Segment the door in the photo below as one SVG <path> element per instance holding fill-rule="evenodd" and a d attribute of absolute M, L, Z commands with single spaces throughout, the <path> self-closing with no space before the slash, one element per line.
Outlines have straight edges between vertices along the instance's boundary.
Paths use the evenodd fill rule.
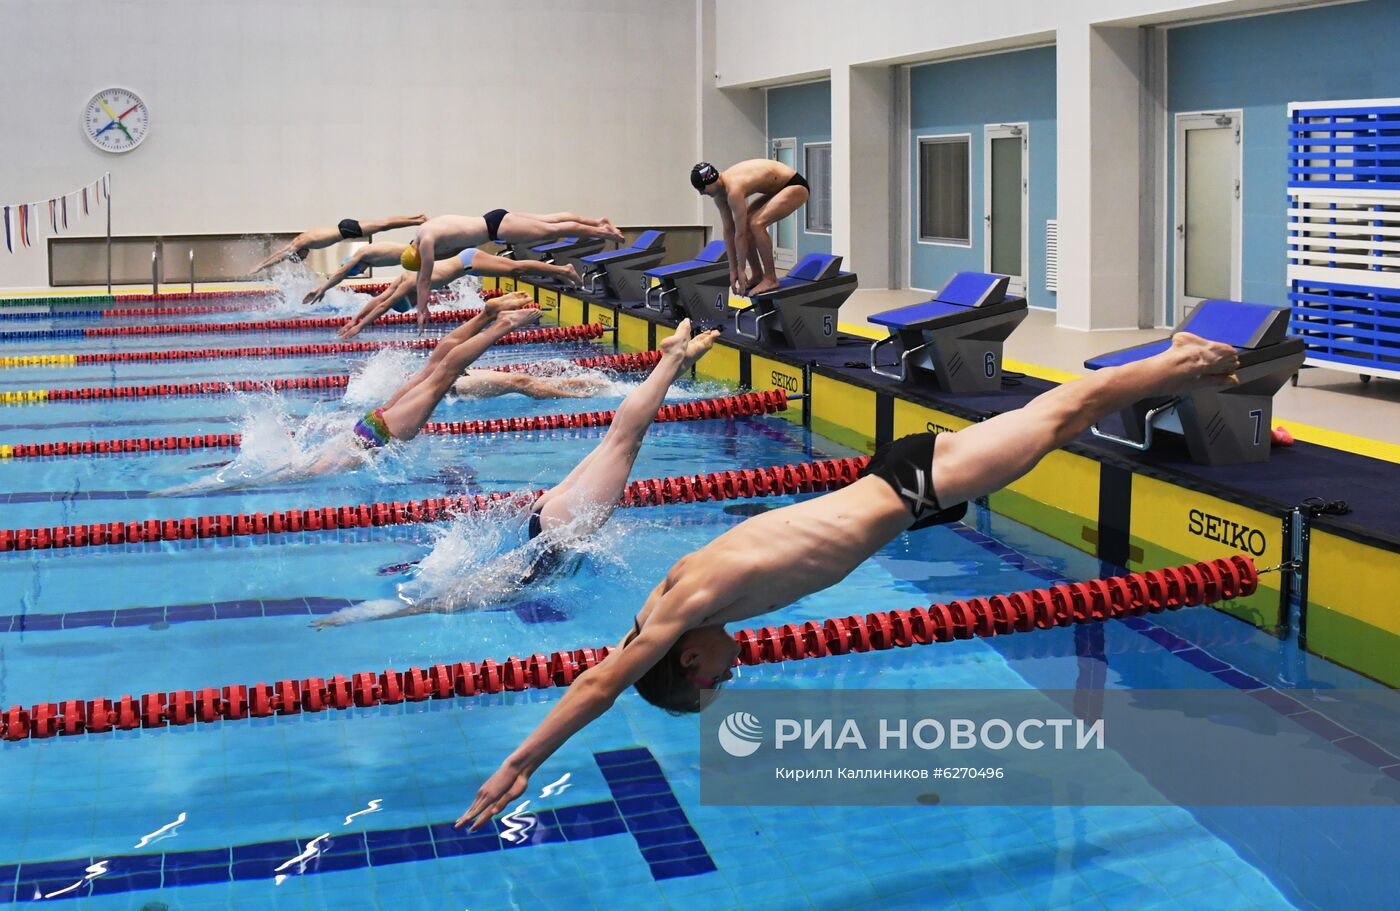
<path fill-rule="evenodd" d="M 986 124 L 984 138 L 984 239 L 986 272 L 1010 276 L 1009 291 L 1024 295 L 1027 285 L 1029 142 L 1028 124 Z"/>
<path fill-rule="evenodd" d="M 1174 259 L 1174 290 L 1172 311 L 1165 315 L 1167 324 L 1177 323 L 1205 299 L 1239 299 L 1241 291 L 1241 214 L 1242 210 L 1241 157 L 1242 111 L 1177 114 L 1175 130 Z"/>
<path fill-rule="evenodd" d="M 797 257 L 797 213 L 794 212 L 770 227 L 770 233 L 772 237 L 775 268 L 780 272 L 789 269 L 795 264 Z M 771 139 L 770 158 L 796 170 L 796 138 Z"/>

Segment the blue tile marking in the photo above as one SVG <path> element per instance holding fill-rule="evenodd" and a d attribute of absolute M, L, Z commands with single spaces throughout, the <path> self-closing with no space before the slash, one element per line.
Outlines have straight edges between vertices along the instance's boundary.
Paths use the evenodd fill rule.
<path fill-rule="evenodd" d="M 336 834 L 320 843 L 321 853 L 305 862 L 304 875 L 524 848 L 546 843 L 568 843 L 631 832 L 655 880 L 697 875 L 717 870 L 710 854 L 686 818 L 660 768 L 647 748 L 633 748 L 594 754 L 613 799 L 534 812 L 536 823 L 524 840 L 514 842 L 501 837 L 502 827 L 494 820 L 476 833 L 455 829 L 450 823 Z M 81 884 L 57 898 L 73 898 L 193 885 L 272 878 L 286 861 L 306 851 L 312 837 L 199 850 L 37 862 L 0 866 L 0 903 L 27 901 Z M 86 870 L 96 862 L 104 862 L 108 873 L 88 879 Z M 640 799 L 666 805 L 661 811 L 636 803 Z M 282 872 L 295 875 L 300 865 L 295 865 Z"/>
<path fill-rule="evenodd" d="M 676 799 L 659 765 L 647 748 L 633 748 L 595 754 L 595 759 L 608 785 L 626 828 L 632 833 L 655 879 L 660 880 L 698 875 L 716 871 L 716 865 Z"/>
<path fill-rule="evenodd" d="M 172 624 L 203 621 L 296 615 L 307 616 L 327 614 L 360 603 L 353 599 L 307 596 L 284 599 L 244 599 L 221 602 L 183 604 L 95 611 L 83 611 L 60 614 L 26 614 L 0 615 L 0 633 L 66 630 L 88 627 L 121 627 L 144 626 L 162 622 Z"/>

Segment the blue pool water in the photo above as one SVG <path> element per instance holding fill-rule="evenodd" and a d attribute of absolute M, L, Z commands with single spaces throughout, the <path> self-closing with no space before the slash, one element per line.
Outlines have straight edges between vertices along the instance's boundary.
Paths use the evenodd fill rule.
<path fill-rule="evenodd" d="M 198 726 L 4 744 L 0 752 L 0 905 L 46 895 L 87 908 L 596 908 L 1327 909 L 1382 908 L 1394 900 L 1390 858 L 1398 815 L 1390 811 L 1266 808 L 720 808 L 700 804 L 697 722 L 656 712 L 632 694 L 548 761 L 531 782 L 529 820 L 469 838 L 449 828 L 482 780 L 551 707 L 557 690 Z M 421 586 L 466 580 L 509 544 L 510 522 L 499 516 L 421 527 L 0 555 L 0 702 L 5 706 L 474 660 L 616 642 L 649 590 L 675 560 L 774 499 L 619 511 L 574 572 L 508 602 L 450 615 L 425 615 L 316 631 L 312 619 L 365 600 L 391 598 L 404 578 L 378 569 L 431 555 Z M 1363 686 L 1367 683 L 1208 608 L 1143 620 L 739 670 L 733 687 L 1221 688 L 1247 677 L 1271 686 Z M 603 435 L 602 429 L 469 437 L 422 437 L 373 470 L 251 491 L 154 496 L 212 474 L 232 451 L 0 462 L 0 528 L 198 515 L 534 488 L 561 478 Z M 0 443 L 245 431 L 266 458 L 287 441 L 274 427 L 350 419 L 392 391 L 415 357 L 394 355 L 0 370 L 0 390 L 364 372 L 349 392 L 65 403 L 0 408 Z M 839 585 L 777 612 L 770 623 L 794 622 L 1030 588 L 1107 571 L 1087 556 L 980 508 L 963 525 L 915 532 L 891 544 Z M 655 426 L 632 477 L 715 471 L 853 454 L 778 417 Z M 323 340 L 313 332 L 5 343 L 1 354 L 285 344 Z M 612 408 L 635 379 L 623 378 L 599 398 L 555 403 L 511 398 L 444 403 L 436 420 Z M 606 353 L 600 346 L 496 350 L 483 363 Z M 715 387 L 688 386 L 675 396 L 715 395 Z M 380 329 L 371 338 L 407 338 L 406 330 Z"/>

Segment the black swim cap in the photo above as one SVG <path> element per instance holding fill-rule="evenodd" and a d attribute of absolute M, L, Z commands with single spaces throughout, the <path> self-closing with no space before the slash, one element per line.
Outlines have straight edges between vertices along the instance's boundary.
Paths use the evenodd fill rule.
<path fill-rule="evenodd" d="M 690 181 L 697 192 L 703 192 L 706 187 L 719 179 L 720 173 L 713 165 L 707 162 L 700 162 L 693 167 L 690 176 Z"/>

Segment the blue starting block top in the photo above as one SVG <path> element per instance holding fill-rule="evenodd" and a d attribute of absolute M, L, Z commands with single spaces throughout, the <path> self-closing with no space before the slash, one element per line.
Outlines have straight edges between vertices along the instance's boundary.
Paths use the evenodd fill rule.
<path fill-rule="evenodd" d="M 576 237 L 565 237 L 550 243 L 531 247 L 532 251 L 542 253 L 574 245 L 580 240 Z"/>
<path fill-rule="evenodd" d="M 1272 306 L 1235 301 L 1214 299 L 1203 301 L 1173 332 L 1186 331 L 1211 341 L 1222 342 L 1239 349 L 1251 349 L 1280 341 L 1269 331 L 1279 324 L 1279 316 L 1287 311 Z M 1099 369 L 1127 364 L 1159 354 L 1170 347 L 1170 338 L 1099 355 L 1084 362 L 1088 369 Z"/>
<path fill-rule="evenodd" d="M 726 254 L 724 242 L 721 240 L 710 243 L 692 260 L 646 270 L 644 274 L 650 277 L 664 277 L 678 272 L 685 271 L 701 266 L 709 266 L 721 263 L 725 260 Z"/>
<path fill-rule="evenodd" d="M 653 230 L 643 231 L 631 245 L 616 250 L 597 253 L 580 258 L 582 262 L 591 263 L 602 263 L 619 256 L 629 254 L 652 251 L 660 247 L 664 232 Z"/>
<path fill-rule="evenodd" d="M 1006 276 L 985 273 L 959 272 L 952 278 L 934 300 L 887 311 L 868 317 L 869 322 L 892 329 L 916 329 L 925 324 L 950 315 L 964 313 L 970 308 L 999 303 L 1004 299 L 1009 280 Z"/>
<path fill-rule="evenodd" d="M 773 291 L 780 291 L 832 278 L 842 274 L 840 267 L 842 260 L 841 256 L 829 254 L 808 254 L 796 263 L 785 276 L 779 279 L 779 287 Z"/>

